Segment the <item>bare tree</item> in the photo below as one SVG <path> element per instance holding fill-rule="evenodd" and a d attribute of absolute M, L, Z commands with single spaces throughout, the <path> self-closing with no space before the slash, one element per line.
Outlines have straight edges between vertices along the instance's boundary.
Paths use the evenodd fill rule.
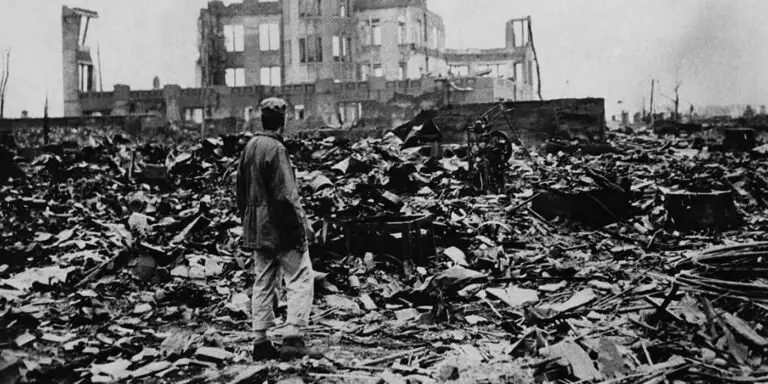
<path fill-rule="evenodd" d="M 5 54 L 5 60 L 0 62 L 0 119 L 4 118 L 4 111 L 6 96 L 7 86 L 9 78 L 10 72 L 10 49 L 6 49 Z"/>

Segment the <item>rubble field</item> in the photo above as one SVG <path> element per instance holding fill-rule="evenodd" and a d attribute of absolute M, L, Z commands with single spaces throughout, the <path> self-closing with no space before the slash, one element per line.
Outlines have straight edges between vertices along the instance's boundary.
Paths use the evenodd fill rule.
<path fill-rule="evenodd" d="M 334 138 L 287 141 L 316 236 L 310 251 L 316 271 L 316 296 L 307 337 L 325 357 L 289 362 L 253 363 L 250 357 L 250 256 L 239 249 L 241 230 L 233 193 L 239 152 L 249 135 L 226 136 L 189 143 L 137 144 L 118 136 L 72 146 L 54 145 L 38 151 L 2 150 L 0 169 L 0 382 L 72 383 L 303 383 L 609 383 L 768 382 L 768 257 L 768 181 L 762 151 L 727 152 L 692 146 L 692 138 L 614 131 L 607 135 L 615 150 L 589 155 L 582 151 L 517 150 L 506 166 L 505 194 L 481 194 L 468 182 L 467 147 L 444 145 L 441 158 L 431 158 L 427 147 L 406 148 L 395 135 L 352 142 Z M 276 312 L 284 319 L 285 303 L 281 299 Z M 280 343 L 280 327 L 270 334 Z"/>

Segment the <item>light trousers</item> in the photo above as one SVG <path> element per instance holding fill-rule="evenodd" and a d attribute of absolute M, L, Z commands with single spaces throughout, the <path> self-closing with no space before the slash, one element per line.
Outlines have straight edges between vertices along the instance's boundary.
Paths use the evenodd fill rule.
<path fill-rule="evenodd" d="M 279 252 L 275 252 L 267 250 L 256 250 L 254 254 L 254 271 L 255 277 L 252 295 L 252 323 L 254 331 L 265 331 L 275 325 L 275 317 L 274 310 L 281 276 L 283 278 L 286 291 L 287 309 L 287 324 L 303 327 L 308 325 L 314 294 L 314 275 L 309 254 L 309 251 L 294 250 Z"/>

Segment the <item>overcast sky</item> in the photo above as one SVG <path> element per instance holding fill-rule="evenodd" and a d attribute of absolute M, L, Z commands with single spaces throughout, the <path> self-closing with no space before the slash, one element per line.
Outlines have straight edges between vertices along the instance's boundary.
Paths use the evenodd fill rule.
<path fill-rule="evenodd" d="M 448 48 L 488 48 L 504 45 L 504 24 L 506 20 L 530 15 L 533 19 L 534 38 L 541 63 L 544 98 L 579 97 L 604 97 L 609 115 L 622 108 L 639 110 L 650 92 L 650 78 L 660 80 L 656 102 L 657 108 L 667 108 L 676 81 L 682 81 L 680 94 L 686 111 L 689 104 L 768 104 L 768 51 L 764 48 L 768 38 L 768 24 L 763 20 L 768 12 L 767 0 L 430 0 L 430 8 L 444 17 Z M 104 89 L 111 90 L 114 83 L 128 84 L 134 89 L 151 88 L 153 76 L 158 75 L 162 82 L 193 87 L 197 16 L 207 0 L 0 0 L 0 49 L 12 48 L 11 68 L 6 117 L 16 117 L 26 108 L 32 116 L 41 116 L 45 94 L 49 95 L 51 116 L 58 116 L 62 113 L 61 24 L 61 5 L 91 9 L 100 13 L 100 19 L 90 25 L 89 40 L 95 60 L 97 42 L 100 47 Z"/>

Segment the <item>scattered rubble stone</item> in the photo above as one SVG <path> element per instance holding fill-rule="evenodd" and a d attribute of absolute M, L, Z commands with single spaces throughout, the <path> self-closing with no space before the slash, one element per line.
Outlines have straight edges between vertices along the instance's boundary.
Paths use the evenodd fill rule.
<path fill-rule="evenodd" d="M 188 382 L 260 382 L 264 380 L 422 382 L 465 380 L 469 382 L 593 381 L 660 382 L 758 382 L 766 380 L 768 238 L 766 158 L 758 150 L 723 152 L 689 138 L 652 133 L 609 132 L 611 151 L 517 150 L 506 165 L 506 187 L 497 194 L 480 194 L 471 184 L 463 146 L 405 145 L 395 135 L 352 143 L 335 139 L 287 141 L 316 237 L 310 251 L 318 273 L 315 305 L 307 335 L 328 350 L 323 357 L 287 364 L 249 365 L 251 258 L 239 249 L 240 229 L 232 189 L 239 151 L 249 135 L 233 135 L 200 143 L 136 144 L 123 140 L 93 142 L 79 152 L 53 147 L 31 159 L 5 154 L 21 172 L 0 186 L 0 339 L 0 374 L 26 382 L 49 380 Z M 406 228 L 361 235 L 350 244 L 349 223 Z M 279 323 L 285 317 L 283 297 L 276 304 Z"/>

